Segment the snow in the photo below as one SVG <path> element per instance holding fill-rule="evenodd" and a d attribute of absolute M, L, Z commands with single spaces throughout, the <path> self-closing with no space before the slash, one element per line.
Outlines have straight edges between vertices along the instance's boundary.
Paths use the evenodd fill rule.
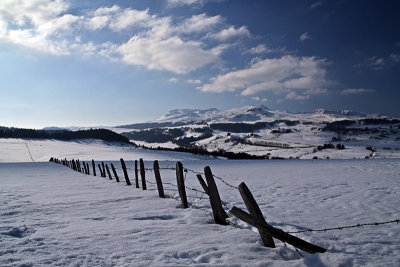
<path fill-rule="evenodd" d="M 94 156 L 96 160 L 114 160 L 122 158 L 142 158 L 145 160 L 183 160 L 197 159 L 202 158 L 188 153 L 174 153 L 159 151 L 158 152 L 138 149 L 133 146 L 114 142 L 106 142 L 92 139 L 72 141 L 47 140 L 31 139 L 16 139 L 8 138 L 6 139 L 0 139 L 0 162 L 47 162 L 51 157 L 64 158 L 78 158 L 82 160 L 91 160 Z"/>
<path fill-rule="evenodd" d="M 234 133 L 217 130 L 213 130 L 213 136 L 192 142 L 192 145 L 200 146 L 203 150 L 212 151 L 223 150 L 227 152 L 242 153 L 247 153 L 251 155 L 290 158 L 311 159 L 315 157 L 335 159 L 363 159 L 367 157 L 392 158 L 400 158 L 400 123 L 395 123 L 388 125 L 367 125 L 361 120 L 368 118 L 386 118 L 378 115 L 367 115 L 347 110 L 340 112 L 329 111 L 321 109 L 307 113 L 292 113 L 285 111 L 273 111 L 264 106 L 249 106 L 223 111 L 212 109 L 205 110 L 195 109 L 187 109 L 173 110 L 153 122 L 179 122 L 179 126 L 167 127 L 173 129 L 179 128 L 184 131 L 184 135 L 175 139 L 186 137 L 198 137 L 202 135 L 201 131 L 196 132 L 196 128 L 205 128 L 214 123 L 242 123 L 253 124 L 257 122 L 274 122 L 274 125 L 268 125 L 264 128 L 253 132 Z M 323 130 L 328 122 L 342 121 L 351 120 L 355 122 L 350 128 L 360 128 L 364 131 L 351 131 L 340 135 L 336 132 Z M 171 140 L 165 143 L 155 143 L 132 140 L 133 142 L 150 147 L 160 147 L 171 148 L 176 147 Z M 346 150 L 328 149 L 314 153 L 314 148 L 329 143 L 344 144 Z M 278 148 L 274 146 L 260 145 L 260 143 L 276 143 L 288 145 L 290 148 Z M 370 145 L 378 152 L 371 156 L 371 151 L 366 149 Z M 237 142 L 239 137 L 245 140 L 245 142 Z M 369 127 L 370 133 L 365 129 Z M 231 138 L 226 137 L 231 134 Z"/>
<path fill-rule="evenodd" d="M 230 215 L 232 222 L 238 227 L 215 225 L 209 213 L 211 209 L 207 197 L 197 191 L 187 190 L 189 209 L 182 209 L 176 186 L 175 170 L 160 170 L 167 199 L 158 198 L 153 171 L 146 172 L 149 190 L 145 191 L 124 184 L 119 159 L 125 157 L 130 177 L 134 183 L 133 160 L 146 156 L 145 167 L 151 168 L 153 159 L 159 160 L 161 167 L 174 167 L 177 160 L 181 160 L 185 168 L 201 172 L 205 166 L 210 166 L 214 174 L 235 186 L 244 180 L 252 192 L 269 224 L 287 231 L 297 231 L 309 228 L 315 229 L 400 219 L 400 159 L 343 160 L 231 161 L 193 156 L 182 153 L 147 151 L 95 141 L 79 142 L 43 141 L 27 140 L 34 161 L 47 160 L 51 156 L 79 159 L 113 160 L 121 179 L 120 183 L 104 178 L 85 175 L 58 164 L 46 162 L 32 162 L 23 139 L 0 141 L 0 222 L 0 266 L 183 266 L 400 266 L 400 228 L 398 224 L 389 224 L 336 231 L 301 233 L 294 235 L 328 249 L 327 253 L 313 255 L 300 251 L 304 258 L 292 247 L 276 240 L 277 249 L 265 248 L 256 230 Z M 226 208 L 235 206 L 246 210 L 238 190 L 215 179 Z M 202 190 L 194 174 L 187 171 L 185 182 L 188 187 Z M 7 163 L 12 159 L 19 162 Z"/>

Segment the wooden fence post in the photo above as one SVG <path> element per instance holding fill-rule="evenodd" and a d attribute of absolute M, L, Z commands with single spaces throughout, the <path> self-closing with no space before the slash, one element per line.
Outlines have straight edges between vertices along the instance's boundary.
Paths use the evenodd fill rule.
<path fill-rule="evenodd" d="M 86 163 L 87 175 L 90 175 L 90 172 L 89 163 Z"/>
<path fill-rule="evenodd" d="M 210 202 L 214 217 L 214 219 L 215 223 L 223 225 L 228 225 L 227 219 L 229 218 L 222 206 L 222 203 L 220 197 L 213 175 L 209 166 L 206 166 L 204 169 L 206 180 L 207 180 L 209 195 Z"/>
<path fill-rule="evenodd" d="M 176 174 L 178 189 L 179 193 L 182 203 L 183 208 L 188 208 L 187 196 L 186 195 L 184 179 L 183 170 L 183 166 L 181 162 L 177 162 L 176 165 Z"/>
<path fill-rule="evenodd" d="M 136 188 L 139 188 L 138 171 L 138 162 L 139 161 L 135 160 L 135 180 Z"/>
<path fill-rule="evenodd" d="M 114 174 L 115 178 L 117 182 L 121 182 L 120 181 L 115 168 L 113 164 L 111 162 L 111 167 Z"/>
<path fill-rule="evenodd" d="M 143 190 L 147 190 L 146 179 L 145 175 L 145 171 L 143 159 L 140 159 L 140 173 L 142 181 L 142 188 Z"/>
<path fill-rule="evenodd" d="M 246 206 L 250 214 L 256 218 L 257 220 L 267 224 L 261 211 L 259 207 L 252 194 L 245 183 L 243 181 L 238 187 L 239 191 Z M 258 228 L 259 233 L 264 244 L 264 246 L 268 247 L 275 248 L 275 244 L 270 234 L 262 229 L 263 228 Z"/>
<path fill-rule="evenodd" d="M 128 174 L 125 163 L 122 157 L 120 160 L 121 164 L 124 174 L 125 179 L 128 186 L 132 185 L 131 184 L 131 183 L 129 179 Z"/>
<path fill-rule="evenodd" d="M 203 189 L 206 194 L 209 195 L 208 187 L 207 185 L 200 174 L 195 175 L 197 176 L 197 178 Z"/>
<path fill-rule="evenodd" d="M 72 159 L 73 166 L 73 170 L 76 171 L 77 171 L 77 167 L 76 163 L 74 159 Z"/>
<path fill-rule="evenodd" d="M 81 172 L 81 167 L 79 159 L 78 159 L 76 163 L 77 163 L 77 168 L 78 172 Z"/>
<path fill-rule="evenodd" d="M 110 180 L 112 180 L 112 178 L 108 165 L 106 164 L 105 166 Z"/>
<path fill-rule="evenodd" d="M 104 177 L 103 174 L 102 169 L 100 164 L 98 164 L 98 167 L 100 172 L 100 176 L 103 177 Z"/>
<path fill-rule="evenodd" d="M 263 231 L 267 232 L 272 236 L 284 242 L 286 242 L 295 247 L 303 250 L 309 253 L 313 254 L 317 252 L 323 253 L 327 251 L 326 249 L 310 243 L 299 238 L 291 235 L 278 228 L 275 228 L 262 221 L 257 220 L 255 217 L 240 209 L 234 206 L 230 211 L 231 215 L 232 214 L 241 220 L 259 229 L 261 228 Z"/>
<path fill-rule="evenodd" d="M 106 173 L 105 166 L 104 162 L 102 160 L 102 171 L 103 177 L 106 177 Z"/>
<path fill-rule="evenodd" d="M 85 161 L 82 162 L 83 166 L 83 170 L 84 174 L 87 174 L 86 164 Z"/>
<path fill-rule="evenodd" d="M 157 181 L 157 186 L 160 198 L 165 198 L 163 187 L 163 186 L 160 174 L 158 161 L 156 160 L 155 159 L 153 166 L 155 175 L 156 183 Z"/>
<path fill-rule="evenodd" d="M 96 172 L 95 163 L 93 159 L 92 158 L 92 162 L 93 172 L 94 176 L 96 176 Z"/>

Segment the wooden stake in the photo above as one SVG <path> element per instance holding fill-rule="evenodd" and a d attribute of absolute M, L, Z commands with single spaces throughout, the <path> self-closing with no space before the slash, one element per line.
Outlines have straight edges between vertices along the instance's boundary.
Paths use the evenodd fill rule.
<path fill-rule="evenodd" d="M 238 208 L 234 206 L 230 211 L 231 215 L 232 214 L 241 220 L 257 228 L 269 233 L 272 237 L 276 238 L 293 246 L 309 253 L 313 254 L 317 252 L 323 253 L 327 251 L 326 249 L 310 243 L 289 234 L 280 229 L 273 227 L 262 221 L 257 220 L 257 218 Z"/>
<path fill-rule="evenodd" d="M 101 165 L 99 163 L 98 166 L 100 172 L 100 176 L 103 177 L 104 177 L 102 171 Z"/>
<path fill-rule="evenodd" d="M 93 159 L 92 158 L 92 162 L 93 172 L 94 176 L 96 176 L 96 172 L 95 163 Z"/>
<path fill-rule="evenodd" d="M 246 206 L 250 214 L 256 218 L 258 220 L 263 222 L 267 224 L 261 211 L 259 207 L 252 194 L 244 182 L 242 182 L 238 187 L 239 191 Z M 275 244 L 270 234 L 262 229 L 258 229 L 262 240 L 265 246 L 268 247 L 275 248 Z"/>
<path fill-rule="evenodd" d="M 120 181 L 115 168 L 113 164 L 111 162 L 111 167 L 114 174 L 115 178 L 117 182 L 121 182 Z"/>
<path fill-rule="evenodd" d="M 124 174 L 125 179 L 128 186 L 132 185 L 131 184 L 131 183 L 129 179 L 128 174 L 125 163 L 122 157 L 120 160 L 121 164 Z"/>
<path fill-rule="evenodd" d="M 106 177 L 106 173 L 105 166 L 104 162 L 102 160 L 102 176 L 105 177 Z"/>
<path fill-rule="evenodd" d="M 212 208 L 215 223 L 223 225 L 228 225 L 227 219 L 229 218 L 222 206 L 222 204 L 218 190 L 214 179 L 211 170 L 209 166 L 206 166 L 204 169 L 206 180 L 207 180 L 210 203 Z"/>
<path fill-rule="evenodd" d="M 107 164 L 105 165 L 107 172 L 107 173 L 109 177 L 110 180 L 112 180 L 112 178 L 108 165 Z"/>
<path fill-rule="evenodd" d="M 145 175 L 145 171 L 143 159 L 140 159 L 140 173 L 142 181 L 142 188 L 143 190 L 147 190 L 146 179 Z"/>
<path fill-rule="evenodd" d="M 139 188 L 139 184 L 138 173 L 138 162 L 139 161 L 135 160 L 135 180 L 136 188 Z"/>
<path fill-rule="evenodd" d="M 184 179 L 183 170 L 183 166 L 181 162 L 177 162 L 176 165 L 176 174 L 178 189 L 179 193 L 182 203 L 183 208 L 188 208 L 187 196 L 186 195 Z"/>
<path fill-rule="evenodd" d="M 163 187 L 163 186 L 160 174 L 158 161 L 156 160 L 155 159 L 153 166 L 155 175 L 156 183 L 157 181 L 157 186 L 160 198 L 165 198 Z"/>
<path fill-rule="evenodd" d="M 206 194 L 209 195 L 208 187 L 207 185 L 200 174 L 195 175 L 197 176 L 197 178 L 203 189 Z"/>

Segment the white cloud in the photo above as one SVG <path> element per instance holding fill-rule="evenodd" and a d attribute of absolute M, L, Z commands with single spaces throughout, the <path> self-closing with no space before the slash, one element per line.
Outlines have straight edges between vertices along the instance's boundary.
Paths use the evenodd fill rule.
<path fill-rule="evenodd" d="M 203 83 L 199 80 L 197 80 L 199 79 L 195 80 L 190 79 L 186 81 L 191 84 L 201 84 Z"/>
<path fill-rule="evenodd" d="M 315 8 L 322 5 L 322 2 L 315 2 L 313 3 L 312 3 L 310 7 L 313 8 Z"/>
<path fill-rule="evenodd" d="M 288 93 L 285 98 L 289 100 L 305 100 L 310 98 L 310 96 L 308 95 L 298 94 L 297 92 L 293 91 L 292 91 Z"/>
<path fill-rule="evenodd" d="M 245 53 L 250 54 L 260 54 L 270 52 L 270 50 L 263 44 L 261 44 L 257 46 L 252 48 L 245 52 Z"/>
<path fill-rule="evenodd" d="M 150 14 L 148 9 L 142 10 L 137 10 L 129 8 L 122 8 L 116 5 L 109 7 L 101 7 L 80 16 L 76 16 L 68 13 L 69 6 L 62 0 L 18 0 L 12 1 L 8 0 L 0 4 L 0 40 L 26 47 L 45 53 L 49 53 L 57 55 L 66 55 L 77 52 L 87 55 L 100 55 L 114 61 L 122 61 L 128 64 L 144 66 L 149 69 L 164 70 L 179 74 L 189 72 L 219 60 L 219 55 L 226 49 L 227 45 L 219 45 L 206 49 L 201 37 L 197 38 L 183 38 L 181 34 L 192 33 L 207 33 L 222 22 L 222 18 L 218 16 L 209 17 L 205 14 L 195 15 L 189 18 L 173 21 L 171 17 L 161 17 Z M 83 42 L 84 30 L 111 30 L 117 33 L 124 32 L 130 32 L 133 37 L 124 43 L 100 43 L 90 40 Z"/>
<path fill-rule="evenodd" d="M 232 38 L 241 37 L 249 37 L 251 36 L 249 31 L 246 26 L 242 26 L 238 28 L 233 27 L 235 26 L 231 26 L 228 28 L 224 29 L 217 33 L 209 35 L 211 36 L 209 37 L 222 41 L 226 41 Z"/>
<path fill-rule="evenodd" d="M 148 13 L 148 9 L 144 10 L 137 10 L 128 8 L 124 10 L 120 13 L 111 21 L 110 26 L 111 29 L 117 31 L 121 31 L 126 29 L 136 24 L 140 24 L 137 26 L 141 26 L 144 25 L 140 23 L 146 23 L 149 19 L 150 21 L 151 17 Z"/>
<path fill-rule="evenodd" d="M 353 94 L 371 93 L 375 92 L 375 90 L 371 89 L 357 88 L 359 89 L 345 89 L 340 92 L 340 94 L 344 95 Z"/>
<path fill-rule="evenodd" d="M 203 32 L 213 28 L 221 23 L 222 23 L 222 17 L 220 16 L 214 16 L 210 17 L 203 13 L 204 14 L 195 15 L 185 20 L 182 24 L 177 27 L 177 30 L 184 33 L 190 33 Z"/>
<path fill-rule="evenodd" d="M 198 4 L 203 4 L 204 2 L 204 0 L 168 0 L 166 1 L 170 4 L 168 5 L 175 6 L 191 5 Z"/>
<path fill-rule="evenodd" d="M 47 0 L 16 0 L 14 1 L 2 1 L 0 5 L 0 25 L 2 25 L 0 35 L 0 40 L 22 46 L 28 47 L 42 52 L 51 53 L 57 55 L 64 55 L 70 53 L 69 49 L 70 43 L 63 36 L 69 34 L 72 28 L 81 18 L 70 14 L 61 15 L 69 8 L 68 4 L 60 0 L 53 1 Z"/>
<path fill-rule="evenodd" d="M 175 77 L 171 77 L 168 81 L 172 83 L 176 83 L 180 80 L 179 79 Z"/>
<path fill-rule="evenodd" d="M 86 26 L 91 30 L 97 30 L 105 28 L 109 23 L 111 19 L 111 17 L 107 15 L 100 15 L 88 19 L 86 23 Z"/>
<path fill-rule="evenodd" d="M 122 55 L 122 61 L 129 64 L 136 65 L 141 65 L 147 67 L 148 69 L 165 70 L 179 74 L 190 72 L 218 60 L 218 56 L 209 51 L 203 49 L 200 42 L 192 41 L 186 42 L 176 36 L 163 39 L 151 36 L 134 36 L 129 41 L 118 48 L 118 52 Z"/>
<path fill-rule="evenodd" d="M 300 41 L 302 42 L 306 40 L 311 39 L 311 37 L 308 32 L 304 32 L 304 33 L 300 35 L 299 40 Z"/>
<path fill-rule="evenodd" d="M 400 62 L 400 54 L 390 54 L 390 56 L 389 56 L 392 61 L 396 62 Z"/>
<path fill-rule="evenodd" d="M 381 70 L 386 64 L 386 62 L 384 58 L 382 57 L 372 56 L 374 57 L 369 58 L 369 66 L 376 70 Z"/>
<path fill-rule="evenodd" d="M 278 94 L 296 90 L 302 91 L 308 94 L 326 93 L 326 89 L 321 89 L 329 83 L 326 79 L 325 60 L 312 57 L 296 57 L 289 55 L 280 58 L 276 58 L 260 60 L 256 60 L 247 68 L 230 72 L 222 75 L 219 75 L 211 79 L 211 83 L 205 84 L 200 89 L 206 92 L 220 92 L 242 90 L 241 95 L 253 95 L 262 91 L 270 91 Z M 288 96 L 293 99 L 293 93 Z"/>

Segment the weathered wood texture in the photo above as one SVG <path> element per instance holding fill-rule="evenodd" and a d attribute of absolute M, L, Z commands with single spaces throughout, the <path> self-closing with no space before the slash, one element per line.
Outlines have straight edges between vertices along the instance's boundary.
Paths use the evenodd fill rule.
<path fill-rule="evenodd" d="M 249 212 L 252 216 L 256 217 L 256 219 L 263 222 L 267 224 L 261 211 L 257 203 L 252 194 L 245 183 L 243 181 L 238 187 L 239 191 L 246 206 Z M 257 230 L 260 232 L 259 233 L 264 244 L 264 246 L 268 247 L 275 248 L 275 244 L 271 235 L 267 232 L 261 228 Z"/>
<path fill-rule="evenodd" d="M 178 190 L 182 203 L 183 208 L 188 208 L 188 203 L 186 194 L 184 178 L 183 171 L 183 166 L 181 162 L 177 162 L 176 165 L 176 174 Z"/>
<path fill-rule="evenodd" d="M 118 175 L 115 168 L 113 164 L 111 162 L 111 167 L 115 178 L 117 182 L 120 182 Z"/>
<path fill-rule="evenodd" d="M 112 177 L 108 166 L 106 163 L 105 168 L 106 166 L 106 170 L 110 180 L 112 180 Z"/>
<path fill-rule="evenodd" d="M 230 211 L 231 215 L 232 214 L 241 220 L 259 229 L 263 229 L 263 231 L 268 232 L 271 236 L 309 253 L 313 254 L 317 252 L 323 253 L 327 251 L 326 249 L 316 245 L 312 244 L 297 237 L 291 235 L 287 233 L 282 230 L 271 226 L 262 221 L 257 220 L 257 218 L 238 208 L 234 206 Z"/>
<path fill-rule="evenodd" d="M 93 159 L 92 158 L 92 162 L 93 172 L 94 176 L 96 176 L 96 172 L 95 163 Z"/>
<path fill-rule="evenodd" d="M 138 171 L 138 162 L 139 161 L 135 160 L 135 180 L 136 188 L 139 188 L 139 184 Z"/>
<path fill-rule="evenodd" d="M 102 160 L 102 175 L 105 179 L 106 176 L 106 173 L 105 166 L 104 162 Z"/>
<path fill-rule="evenodd" d="M 102 171 L 101 165 L 99 163 L 98 166 L 100 172 L 100 176 L 103 177 L 104 177 Z"/>
<path fill-rule="evenodd" d="M 120 160 L 124 175 L 125 179 L 127 185 L 130 186 L 131 184 L 131 182 L 130 182 L 128 174 L 125 163 L 122 157 Z"/>
<path fill-rule="evenodd" d="M 198 174 L 196 175 L 198 180 L 204 191 L 207 195 L 209 194 L 208 187 L 206 183 L 200 174 Z"/>
<path fill-rule="evenodd" d="M 159 164 L 157 160 L 155 160 L 153 166 L 155 177 L 157 185 L 159 196 L 161 198 L 165 198 L 165 196 L 163 186 L 159 169 Z"/>
<path fill-rule="evenodd" d="M 213 175 L 209 166 L 206 166 L 204 169 L 205 176 L 207 181 L 209 196 L 211 206 L 213 213 L 215 223 L 223 225 L 228 225 L 227 219 L 229 218 L 222 206 L 222 203 L 220 197 Z"/>
<path fill-rule="evenodd" d="M 140 159 L 140 172 L 142 183 L 142 188 L 143 190 L 147 190 L 146 179 L 145 173 L 145 169 L 143 159 Z"/>

